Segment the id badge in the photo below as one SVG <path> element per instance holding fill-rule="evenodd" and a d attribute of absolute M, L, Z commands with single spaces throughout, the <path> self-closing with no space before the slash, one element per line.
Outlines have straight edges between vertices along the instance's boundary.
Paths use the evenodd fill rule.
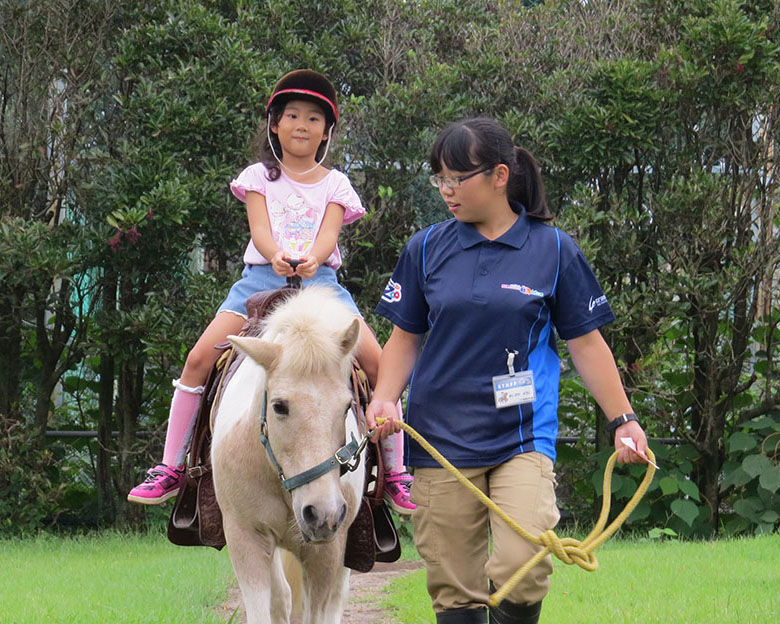
<path fill-rule="evenodd" d="M 501 408 L 534 402 L 536 399 L 536 394 L 532 371 L 528 370 L 510 374 L 492 377 L 495 404 L 497 408 Z"/>

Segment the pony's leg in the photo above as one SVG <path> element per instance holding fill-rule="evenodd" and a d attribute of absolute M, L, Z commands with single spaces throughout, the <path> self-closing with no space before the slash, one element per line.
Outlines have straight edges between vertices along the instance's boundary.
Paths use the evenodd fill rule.
<path fill-rule="evenodd" d="M 349 588 L 349 569 L 343 566 L 345 542 L 346 535 L 341 535 L 331 542 L 304 548 L 302 552 L 304 603 L 303 624 L 340 624 L 347 604 Z"/>
<path fill-rule="evenodd" d="M 238 581 L 247 615 L 247 624 L 270 624 L 275 620 L 271 620 L 271 590 L 275 545 L 270 537 L 261 535 L 249 527 L 243 526 L 224 518 L 224 530 L 232 564 Z"/>
<path fill-rule="evenodd" d="M 282 557 L 283 553 L 281 549 L 277 548 L 274 553 L 273 557 L 271 579 L 271 621 L 275 624 L 289 624 L 290 615 L 292 608 L 292 593 L 291 588 L 287 580 Z"/>
<path fill-rule="evenodd" d="M 285 578 L 288 585 L 291 591 L 291 604 L 290 619 L 300 621 L 302 617 L 303 609 L 302 570 L 301 564 L 296 555 L 282 547 L 281 552 L 281 560 Z"/>

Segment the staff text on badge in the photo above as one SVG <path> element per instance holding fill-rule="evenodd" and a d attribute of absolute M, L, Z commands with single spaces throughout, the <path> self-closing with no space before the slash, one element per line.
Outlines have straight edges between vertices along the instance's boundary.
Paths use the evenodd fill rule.
<path fill-rule="evenodd" d="M 524 371 L 509 375 L 504 375 L 492 377 L 495 404 L 497 408 L 502 408 L 521 404 L 534 402 L 536 399 L 536 394 L 532 371 Z"/>

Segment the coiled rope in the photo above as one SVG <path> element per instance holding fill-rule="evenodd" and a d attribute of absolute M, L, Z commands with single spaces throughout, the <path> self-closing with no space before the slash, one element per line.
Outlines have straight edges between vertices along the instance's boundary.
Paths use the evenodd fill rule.
<path fill-rule="evenodd" d="M 656 469 L 652 464 L 648 464 L 645 476 L 632 497 L 617 517 L 605 528 L 610 509 L 611 487 L 611 478 L 619 451 L 613 453 L 606 464 L 603 482 L 603 497 L 601 511 L 594 528 L 585 539 L 559 538 L 553 530 L 546 531 L 537 536 L 532 535 L 520 526 L 468 479 L 415 430 L 404 422 L 400 422 L 401 427 L 444 468 L 469 490 L 485 505 L 501 517 L 515 532 L 528 541 L 544 548 L 521 567 L 489 599 L 490 605 L 495 607 L 504 599 L 534 566 L 550 553 L 568 565 L 575 564 L 588 571 L 594 571 L 598 566 L 598 561 L 594 553 L 595 549 L 602 545 L 616 532 L 629 516 L 645 494 L 653 478 Z M 648 447 L 647 455 L 651 462 L 655 463 L 655 456 Z M 386 419 L 377 417 L 377 423 L 382 424 Z"/>

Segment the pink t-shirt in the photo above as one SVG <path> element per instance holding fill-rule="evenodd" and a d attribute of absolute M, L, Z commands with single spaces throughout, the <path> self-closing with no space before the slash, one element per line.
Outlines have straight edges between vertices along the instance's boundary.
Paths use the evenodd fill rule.
<path fill-rule="evenodd" d="M 331 169 L 322 180 L 313 184 L 303 184 L 288 177 L 283 170 L 280 177 L 272 182 L 268 180 L 266 167 L 260 162 L 246 168 L 230 185 L 231 191 L 241 201 L 246 202 L 246 191 L 255 191 L 265 197 L 273 238 L 285 255 L 292 258 L 299 258 L 309 254 L 319 229 L 328 203 L 336 203 L 344 208 L 343 224 L 349 224 L 366 214 L 361 201 L 345 174 Z M 269 260 L 262 256 L 250 239 L 243 258 L 245 264 L 269 264 Z M 324 264 L 336 270 L 341 266 L 341 256 L 337 246 Z"/>

